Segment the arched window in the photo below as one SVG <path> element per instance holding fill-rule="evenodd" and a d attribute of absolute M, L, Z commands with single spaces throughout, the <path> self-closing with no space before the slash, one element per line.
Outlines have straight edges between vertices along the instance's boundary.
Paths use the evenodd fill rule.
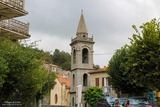
<path fill-rule="evenodd" d="M 82 63 L 88 63 L 88 51 L 85 47 L 82 51 Z"/>
<path fill-rule="evenodd" d="M 74 97 L 72 97 L 72 107 L 74 107 Z"/>
<path fill-rule="evenodd" d="M 55 104 L 57 104 L 58 100 L 58 96 L 59 95 L 55 94 Z"/>
<path fill-rule="evenodd" d="M 74 48 L 73 55 L 73 63 L 76 63 L 76 50 Z"/>
<path fill-rule="evenodd" d="M 73 88 L 75 85 L 75 75 L 73 73 Z"/>
<path fill-rule="evenodd" d="M 87 74 L 84 74 L 83 77 L 83 86 L 87 86 L 88 81 L 88 77 Z"/>

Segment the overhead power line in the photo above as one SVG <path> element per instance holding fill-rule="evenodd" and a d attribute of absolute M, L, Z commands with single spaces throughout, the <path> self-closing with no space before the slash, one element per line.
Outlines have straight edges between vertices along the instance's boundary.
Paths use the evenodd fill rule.
<path fill-rule="evenodd" d="M 101 53 L 97 54 L 92 54 L 95 55 L 105 55 L 114 54 L 112 53 Z"/>

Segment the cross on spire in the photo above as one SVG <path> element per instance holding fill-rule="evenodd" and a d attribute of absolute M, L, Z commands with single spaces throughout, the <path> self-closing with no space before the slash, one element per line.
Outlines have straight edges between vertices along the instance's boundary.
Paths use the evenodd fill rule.
<path fill-rule="evenodd" d="M 82 15 L 83 13 L 83 8 L 81 11 Z"/>

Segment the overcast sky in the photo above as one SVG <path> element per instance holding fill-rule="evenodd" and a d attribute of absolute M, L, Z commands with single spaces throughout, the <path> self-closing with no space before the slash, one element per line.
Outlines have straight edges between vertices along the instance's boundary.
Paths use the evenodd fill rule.
<path fill-rule="evenodd" d="M 160 0 L 25 0 L 25 9 L 29 14 L 19 19 L 22 21 L 30 23 L 30 32 L 29 30 L 31 36 L 30 41 L 39 41 L 37 47 L 45 51 L 49 51 L 54 52 L 55 48 L 56 49 L 62 50 L 66 52 L 71 53 L 71 48 L 69 44 L 71 43 L 71 38 L 76 37 L 76 33 L 81 13 L 82 9 L 85 19 L 88 31 L 90 38 L 92 34 L 95 42 L 94 47 L 94 64 L 98 64 L 102 67 L 108 65 L 109 61 L 116 50 L 127 44 L 130 42 L 128 38 L 131 38 L 133 33 L 135 33 L 131 25 L 135 25 L 138 27 L 144 23 L 154 18 L 159 19 L 160 15 Z"/>

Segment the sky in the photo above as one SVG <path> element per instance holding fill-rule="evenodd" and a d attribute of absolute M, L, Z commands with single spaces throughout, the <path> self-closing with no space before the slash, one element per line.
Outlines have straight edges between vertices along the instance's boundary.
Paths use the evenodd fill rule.
<path fill-rule="evenodd" d="M 60 49 L 58 50 L 63 51 L 71 53 L 71 48 L 69 44 L 71 43 L 71 38 L 75 38 L 78 25 L 82 9 L 84 15 L 89 37 L 93 37 L 95 43 L 94 46 L 94 54 L 93 56 L 94 64 L 102 66 L 108 66 L 110 60 L 114 54 L 117 49 L 119 49 L 126 44 L 130 44 L 130 40 L 127 38 L 132 38 L 133 33 L 135 33 L 134 28 L 133 30 L 132 25 L 136 25 L 138 27 L 144 23 L 150 21 L 154 18 L 159 19 L 160 17 L 160 0 L 25 0 L 25 9 L 29 14 L 18 19 L 28 24 L 29 21 L 29 32 L 31 36 L 28 40 L 31 42 L 37 41 L 37 47 L 46 51 L 53 53 L 55 49 Z"/>

